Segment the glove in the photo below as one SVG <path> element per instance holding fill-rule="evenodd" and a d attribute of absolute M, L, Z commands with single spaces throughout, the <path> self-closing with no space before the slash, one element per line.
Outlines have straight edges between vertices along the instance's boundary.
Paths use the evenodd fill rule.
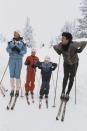
<path fill-rule="evenodd" d="M 16 46 L 15 48 L 18 54 L 19 52 L 20 54 L 20 49 Z"/>
<path fill-rule="evenodd" d="M 77 54 L 78 53 L 81 53 L 82 51 L 82 49 L 80 48 L 78 49 L 76 49 Z"/>
<path fill-rule="evenodd" d="M 30 62 L 25 62 L 24 64 L 28 66 L 30 65 Z"/>
<path fill-rule="evenodd" d="M 33 63 L 32 68 L 36 68 L 35 63 L 34 65 Z"/>
<path fill-rule="evenodd" d="M 20 49 L 16 46 L 15 45 L 12 49 L 12 51 L 17 51 L 15 52 L 20 53 Z"/>
<path fill-rule="evenodd" d="M 53 66 L 57 66 L 57 64 L 56 63 L 52 63 Z"/>
<path fill-rule="evenodd" d="M 10 49 L 13 51 L 15 51 L 15 46 L 12 48 Z"/>

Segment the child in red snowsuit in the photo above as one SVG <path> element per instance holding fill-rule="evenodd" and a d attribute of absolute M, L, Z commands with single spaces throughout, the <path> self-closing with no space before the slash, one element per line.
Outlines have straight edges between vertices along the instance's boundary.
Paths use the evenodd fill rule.
<path fill-rule="evenodd" d="M 35 83 L 35 77 L 36 69 L 35 69 L 32 67 L 33 65 L 34 64 L 39 60 L 37 56 L 35 56 L 36 52 L 36 51 L 37 50 L 33 49 L 32 48 L 31 55 L 26 58 L 25 65 L 27 65 L 27 73 L 26 77 L 25 90 L 25 94 L 28 99 L 28 95 L 29 91 L 31 94 L 32 100 L 33 98 L 33 94 L 35 93 L 33 93 L 35 86 L 34 81 Z"/>

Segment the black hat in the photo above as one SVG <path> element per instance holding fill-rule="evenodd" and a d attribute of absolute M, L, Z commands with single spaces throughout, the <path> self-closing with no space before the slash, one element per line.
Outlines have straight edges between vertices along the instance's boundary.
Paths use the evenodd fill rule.
<path fill-rule="evenodd" d="M 72 37 L 73 38 L 71 33 L 67 32 L 63 32 L 62 35 L 63 36 L 65 36 L 67 40 L 68 39 L 70 41 L 72 41 Z"/>

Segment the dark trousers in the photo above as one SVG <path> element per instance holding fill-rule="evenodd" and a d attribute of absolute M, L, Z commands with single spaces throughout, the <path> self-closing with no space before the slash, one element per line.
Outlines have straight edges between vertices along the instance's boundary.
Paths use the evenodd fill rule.
<path fill-rule="evenodd" d="M 40 91 L 40 99 L 42 99 L 45 94 L 45 98 L 48 98 L 49 90 L 49 81 L 42 81 L 42 83 Z"/>
<path fill-rule="evenodd" d="M 78 66 L 78 63 L 76 63 L 71 65 L 64 62 L 64 66 L 63 64 L 64 68 L 64 75 L 63 82 L 62 93 L 65 93 L 66 86 L 69 79 L 68 89 L 66 93 L 69 94 L 72 88 L 74 80 L 74 76 L 75 77 Z"/>

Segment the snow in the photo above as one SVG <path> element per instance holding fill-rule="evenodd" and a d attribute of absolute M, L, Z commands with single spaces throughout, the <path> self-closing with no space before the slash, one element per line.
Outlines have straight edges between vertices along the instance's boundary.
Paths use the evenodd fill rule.
<path fill-rule="evenodd" d="M 36 80 L 35 97 L 35 101 L 34 105 L 31 101 L 30 107 L 29 105 L 28 107 L 25 97 L 21 98 L 22 97 L 19 97 L 14 110 L 12 112 L 11 110 L 7 111 L 6 109 L 6 105 L 7 105 L 9 100 L 10 86 L 9 73 L 9 69 L 8 69 L 2 82 L 2 83 L 7 90 L 8 88 L 8 92 L 6 93 L 6 97 L 3 97 L 0 93 L 0 131 L 48 131 L 74 131 L 78 130 L 79 131 L 83 131 L 87 130 L 87 98 L 86 100 L 87 94 L 87 89 L 86 85 L 87 81 L 87 68 L 86 70 L 87 64 L 87 59 L 86 61 L 87 55 L 87 46 L 82 53 L 79 56 L 80 61 L 79 62 L 79 66 L 77 74 L 77 79 L 76 83 L 77 85 L 77 103 L 75 106 L 75 83 L 73 86 L 73 90 L 72 88 L 70 100 L 67 105 L 67 108 L 64 122 L 58 121 L 56 121 L 56 117 L 58 110 L 58 109 L 60 102 L 60 95 L 62 87 L 63 71 L 63 60 L 61 56 L 60 60 L 60 64 L 58 81 L 57 85 L 58 85 L 57 89 L 56 106 L 55 108 L 52 107 L 53 103 L 54 95 L 54 90 L 56 81 L 57 71 L 58 68 L 53 72 L 50 84 L 51 85 L 50 89 L 49 100 L 49 107 L 50 108 L 46 109 L 45 104 L 45 100 L 43 100 L 42 108 L 41 111 L 38 107 L 39 99 L 39 91 L 41 83 L 40 72 L 41 71 L 37 69 Z M 51 48 L 49 48 L 46 46 L 44 47 L 39 49 L 38 47 L 37 52 L 37 57 L 38 55 L 41 61 L 42 61 L 46 55 L 49 55 L 51 57 L 51 61 L 56 62 L 58 63 L 59 59 L 59 57 L 55 51 Z M 8 61 L 8 55 L 6 51 L 6 47 L 7 45 L 6 43 L 2 43 L 1 45 L 0 43 L 0 80 L 7 65 Z M 24 86 L 26 75 L 26 68 L 23 63 L 23 65 L 21 77 L 22 81 L 23 94 L 24 96 Z M 24 60 L 25 61 L 26 56 L 31 54 L 30 53 L 31 49 L 28 49 L 28 53 L 25 55 Z"/>

